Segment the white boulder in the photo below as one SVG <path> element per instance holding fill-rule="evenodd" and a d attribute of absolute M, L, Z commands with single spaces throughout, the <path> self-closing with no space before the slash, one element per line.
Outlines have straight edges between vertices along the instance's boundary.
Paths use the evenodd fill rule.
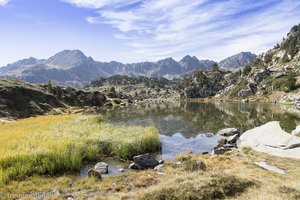
<path fill-rule="evenodd" d="M 240 147 L 250 147 L 257 151 L 263 152 L 272 155 L 281 157 L 296 158 L 300 159 L 300 138 L 296 136 L 290 134 L 284 131 L 280 126 L 279 122 L 273 121 L 274 122 L 269 122 L 264 125 L 255 128 L 247 131 L 240 137 Z"/>

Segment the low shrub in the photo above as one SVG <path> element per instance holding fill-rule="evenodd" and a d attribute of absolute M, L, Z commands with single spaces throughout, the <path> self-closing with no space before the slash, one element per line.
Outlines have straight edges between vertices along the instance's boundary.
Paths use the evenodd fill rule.
<path fill-rule="evenodd" d="M 204 171 L 206 170 L 206 166 L 204 162 L 202 160 L 196 159 L 188 159 L 188 160 L 184 162 L 184 169 L 187 171 Z"/>
<path fill-rule="evenodd" d="M 242 179 L 236 176 L 232 175 L 216 175 L 213 179 L 208 182 L 201 182 L 196 179 L 192 181 L 186 182 L 182 182 L 178 184 L 171 186 L 165 187 L 147 192 L 138 199 L 145 200 L 155 200 L 162 199 L 166 200 L 181 199 L 210 200 L 217 199 L 224 199 L 228 197 L 234 197 L 244 192 L 246 189 L 255 185 L 255 183 L 246 179 Z"/>

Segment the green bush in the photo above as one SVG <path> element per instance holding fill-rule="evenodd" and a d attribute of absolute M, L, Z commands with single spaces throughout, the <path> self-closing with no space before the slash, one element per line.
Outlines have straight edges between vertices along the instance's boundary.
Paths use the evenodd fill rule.
<path fill-rule="evenodd" d="M 244 76 L 247 76 L 251 71 L 252 69 L 250 65 L 246 65 L 248 66 L 245 66 L 242 72 L 243 77 Z"/>

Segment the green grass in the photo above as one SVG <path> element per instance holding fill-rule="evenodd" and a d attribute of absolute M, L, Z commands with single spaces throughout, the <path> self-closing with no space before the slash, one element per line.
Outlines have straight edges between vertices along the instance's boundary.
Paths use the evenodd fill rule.
<path fill-rule="evenodd" d="M 103 116 L 64 115 L 62 116 L 43 116 L 21 120 L 14 123 L 6 123 L 0 125 L 0 135 L 1 139 L 0 152 L 0 183 L 7 183 L 13 180 L 21 180 L 34 175 L 55 175 L 70 172 L 75 172 L 79 171 L 82 165 L 83 161 L 99 161 L 105 157 L 110 156 L 116 156 L 125 159 L 132 159 L 133 156 L 144 153 L 153 153 L 160 150 L 161 144 L 158 133 L 156 128 L 152 127 L 126 126 L 119 126 L 103 123 Z"/>

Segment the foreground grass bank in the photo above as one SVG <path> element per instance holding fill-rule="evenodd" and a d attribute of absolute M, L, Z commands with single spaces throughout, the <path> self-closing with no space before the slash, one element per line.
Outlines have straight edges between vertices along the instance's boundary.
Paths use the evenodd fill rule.
<path fill-rule="evenodd" d="M 6 123 L 0 124 L 0 136 L 1 140 L 0 149 L 0 184 L 8 183 L 12 180 L 21 180 L 27 177 L 35 175 L 54 175 L 62 173 L 79 171 L 82 165 L 83 161 L 100 161 L 103 157 L 110 156 L 116 156 L 125 159 L 132 159 L 133 156 L 143 153 L 153 153 L 160 150 L 161 145 L 156 127 L 122 126 L 117 126 L 104 123 L 102 116 L 68 115 L 61 115 L 59 116 L 42 116 L 34 118 L 23 119 L 13 123 Z"/>
<path fill-rule="evenodd" d="M 300 160 L 287 159 L 274 157 L 247 149 L 247 151 L 239 152 L 234 152 L 224 155 L 185 155 L 178 158 L 181 163 L 179 165 L 174 162 L 166 162 L 163 173 L 158 173 L 151 169 L 142 171 L 131 171 L 121 176 L 111 177 L 105 178 L 101 181 L 94 178 L 89 178 L 81 179 L 73 175 L 66 175 L 58 177 L 45 177 L 37 176 L 31 177 L 23 181 L 13 181 L 6 185 L 0 188 L 0 193 L 7 194 L 1 199 L 9 199 L 9 193 L 13 197 L 24 195 L 26 200 L 33 200 L 32 195 L 45 195 L 47 200 L 62 200 L 71 195 L 78 199 L 87 199 L 96 200 L 133 199 L 154 200 L 183 199 L 208 200 L 219 199 L 238 199 L 247 200 L 252 199 L 271 200 L 295 200 L 300 199 Z M 286 170 L 288 174 L 279 174 L 259 168 L 252 163 L 263 160 Z"/>

